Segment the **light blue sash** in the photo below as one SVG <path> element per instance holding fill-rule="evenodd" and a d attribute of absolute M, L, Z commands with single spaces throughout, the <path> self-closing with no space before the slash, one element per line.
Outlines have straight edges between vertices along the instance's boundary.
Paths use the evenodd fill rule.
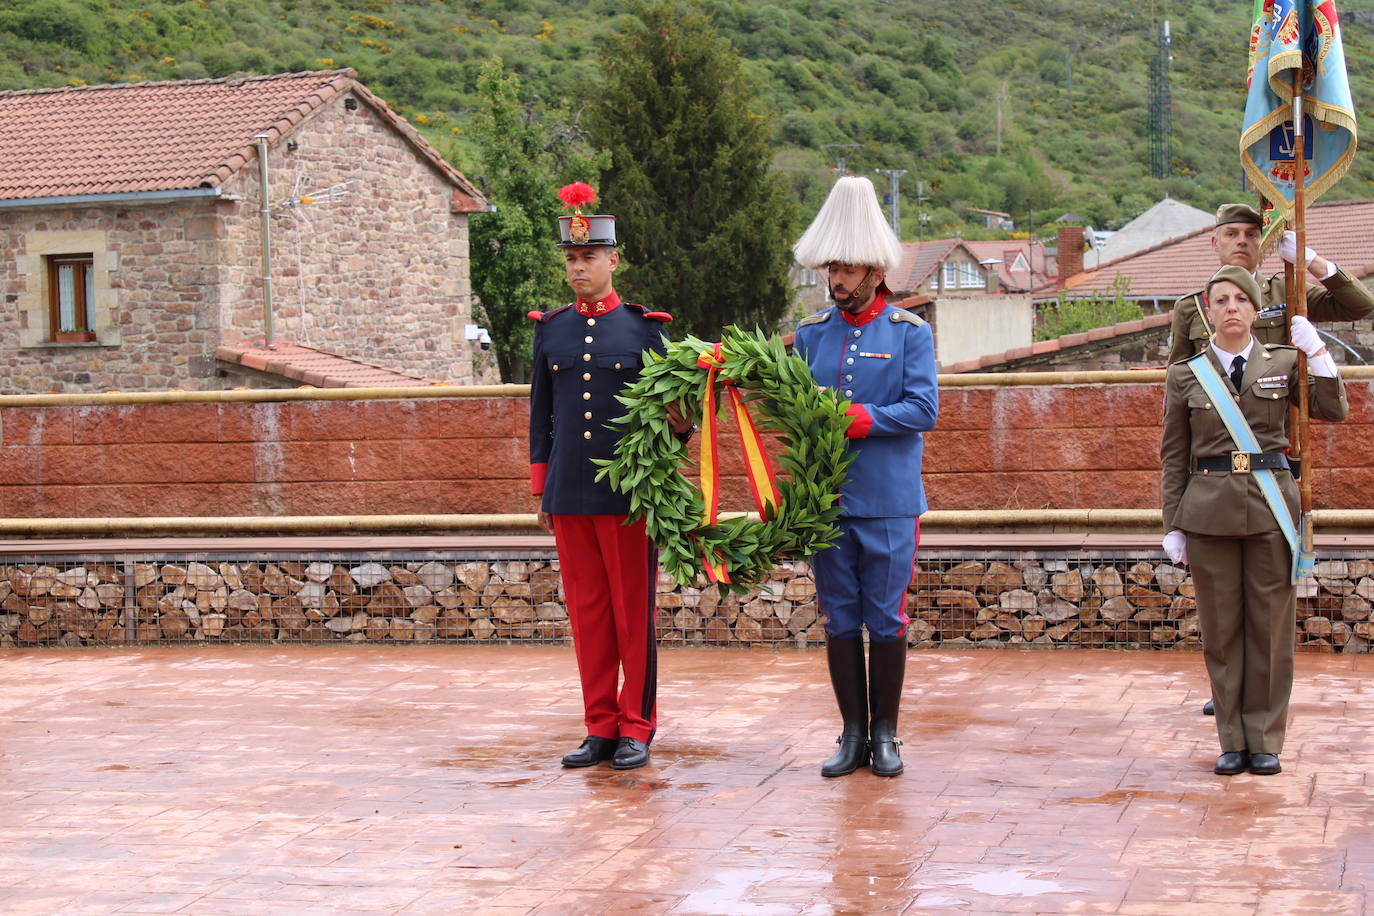
<path fill-rule="evenodd" d="M 1238 451 L 1252 453 L 1260 452 L 1259 443 L 1229 390 L 1204 351 L 1188 361 L 1188 366 L 1211 400 L 1215 409 L 1225 425 Z M 1252 474 L 1290 548 L 1293 564 L 1290 580 L 1294 585 L 1302 575 L 1313 575 L 1315 559 L 1311 553 L 1302 549 L 1298 532 L 1273 472 L 1269 469 L 1253 469 Z"/>

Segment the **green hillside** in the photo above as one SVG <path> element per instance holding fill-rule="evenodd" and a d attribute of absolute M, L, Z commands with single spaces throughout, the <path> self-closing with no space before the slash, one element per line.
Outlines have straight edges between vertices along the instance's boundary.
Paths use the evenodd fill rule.
<path fill-rule="evenodd" d="M 903 237 L 918 236 L 917 179 L 928 189 L 926 237 L 978 230 L 964 221 L 969 207 L 1008 211 L 1023 226 L 1031 212 L 1038 225 L 1070 209 L 1100 228 L 1115 228 L 1166 194 L 1206 209 L 1241 194 L 1236 144 L 1242 109 L 1249 0 L 1148 0 L 1138 3 L 1097 0 L 849 0 L 703 1 L 744 59 L 774 132 L 777 164 L 808 209 L 820 202 L 840 153 L 851 170 L 907 169 L 902 184 Z M 596 89 L 598 41 L 629 8 L 617 0 L 8 0 L 0 9 L 0 89 L 353 67 L 365 83 L 418 126 L 463 170 L 480 178 L 464 131 L 481 62 L 497 54 L 540 99 L 573 112 Z M 1147 127 L 1148 65 L 1160 21 L 1172 22 L 1173 177 L 1151 179 Z M 1339 0 L 1356 105 L 1374 104 L 1374 0 Z M 1362 154 L 1331 197 L 1374 197 L 1374 161 Z"/>

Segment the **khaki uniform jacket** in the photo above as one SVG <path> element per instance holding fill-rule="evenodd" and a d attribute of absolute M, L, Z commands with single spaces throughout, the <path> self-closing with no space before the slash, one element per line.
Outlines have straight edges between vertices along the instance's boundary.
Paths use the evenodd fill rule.
<path fill-rule="evenodd" d="M 1167 369 L 1165 414 L 1161 444 L 1163 521 L 1165 531 L 1179 529 L 1196 534 L 1239 537 L 1271 531 L 1278 527 L 1253 475 L 1224 472 L 1191 473 L 1192 459 L 1228 455 L 1236 448 L 1217 411 L 1185 362 L 1177 362 Z M 1287 434 L 1288 405 L 1298 399 L 1299 387 L 1295 371 L 1299 352 L 1292 346 L 1256 343 L 1246 366 L 1238 399 L 1241 410 L 1257 439 L 1262 452 L 1284 451 L 1290 446 Z M 1341 379 L 1312 377 L 1309 384 L 1309 410 L 1313 419 L 1344 420 L 1348 410 Z M 1286 469 L 1273 472 L 1295 521 L 1300 508 L 1296 482 Z M 1235 390 L 1211 348 L 1206 354 L 1231 391 Z"/>
<path fill-rule="evenodd" d="M 1308 316 L 1313 322 L 1332 321 L 1353 321 L 1374 314 L 1374 296 L 1364 284 L 1342 269 L 1318 285 L 1308 284 L 1306 288 Z M 1171 348 L 1168 360 L 1170 364 L 1203 351 L 1208 345 L 1213 332 L 1205 318 L 1204 291 L 1200 290 L 1176 300 L 1171 325 Z M 1287 343 L 1286 314 L 1280 313 L 1257 319 L 1252 330 L 1253 336 L 1262 343 Z M 1259 310 L 1283 302 L 1285 296 L 1283 275 L 1279 274 L 1260 282 L 1260 292 L 1265 302 L 1256 305 Z"/>

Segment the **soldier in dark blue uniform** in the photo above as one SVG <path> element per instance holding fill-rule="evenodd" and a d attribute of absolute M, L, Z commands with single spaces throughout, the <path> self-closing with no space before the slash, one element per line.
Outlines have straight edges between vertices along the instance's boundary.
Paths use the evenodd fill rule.
<path fill-rule="evenodd" d="M 619 262 L 613 216 L 584 216 L 577 211 L 559 219 L 567 276 L 577 300 L 554 310 L 529 314 L 538 323 L 534 335 L 530 414 L 531 491 L 542 498 L 539 521 L 555 538 L 582 687 L 587 735 L 581 746 L 561 760 L 565 767 L 584 767 L 609 759 L 618 770 L 644 766 L 656 728 L 656 612 L 657 552 L 645 533 L 645 523 L 625 524 L 630 500 L 594 478 L 598 469 L 591 459 L 613 457 L 620 432 L 607 425 L 625 410 L 615 397 L 640 374 L 644 350 L 665 350 L 663 327 L 672 317 L 621 301 L 611 282 Z M 591 202 L 594 194 L 586 185 L 569 185 L 559 195 L 572 206 Z M 676 408 L 668 409 L 669 421 L 680 436 L 690 434 L 691 425 Z"/>
<path fill-rule="evenodd" d="M 922 432 L 934 428 L 939 410 L 932 330 L 920 317 L 886 303 L 885 272 L 896 268 L 901 258 L 900 244 L 884 221 L 870 180 L 843 176 L 794 250 L 801 265 L 827 269 L 829 292 L 836 305 L 801 320 L 795 338 L 795 351 L 806 359 L 815 380 L 851 403 L 848 412 L 853 419 L 846 433 L 856 456 L 841 492 L 840 538 L 812 558 L 819 610 L 825 615 L 828 667 L 843 722 L 838 751 L 822 765 L 822 776 L 843 776 L 868 763 L 877 776 L 896 776 L 903 771 L 896 730 L 906 659 L 906 598 L 919 537 L 919 516 L 927 509 L 921 478 Z M 863 643 L 865 628 L 869 639 L 867 682 Z"/>

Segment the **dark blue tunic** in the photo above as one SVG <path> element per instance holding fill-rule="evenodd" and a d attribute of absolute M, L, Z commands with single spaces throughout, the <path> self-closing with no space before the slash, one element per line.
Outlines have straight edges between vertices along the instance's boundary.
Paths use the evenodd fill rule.
<path fill-rule="evenodd" d="M 622 303 L 615 293 L 600 302 L 579 301 L 540 315 L 534 337 L 530 414 L 530 453 L 532 492 L 543 496 L 541 510 L 553 514 L 627 514 L 630 498 L 614 491 L 606 481 L 594 481 L 598 470 L 591 459 L 612 457 L 622 429 L 609 424 L 627 411 L 615 397 L 639 376 L 645 350 L 664 351 L 663 322 L 671 319 L 664 313 L 646 311 L 641 305 Z"/>

